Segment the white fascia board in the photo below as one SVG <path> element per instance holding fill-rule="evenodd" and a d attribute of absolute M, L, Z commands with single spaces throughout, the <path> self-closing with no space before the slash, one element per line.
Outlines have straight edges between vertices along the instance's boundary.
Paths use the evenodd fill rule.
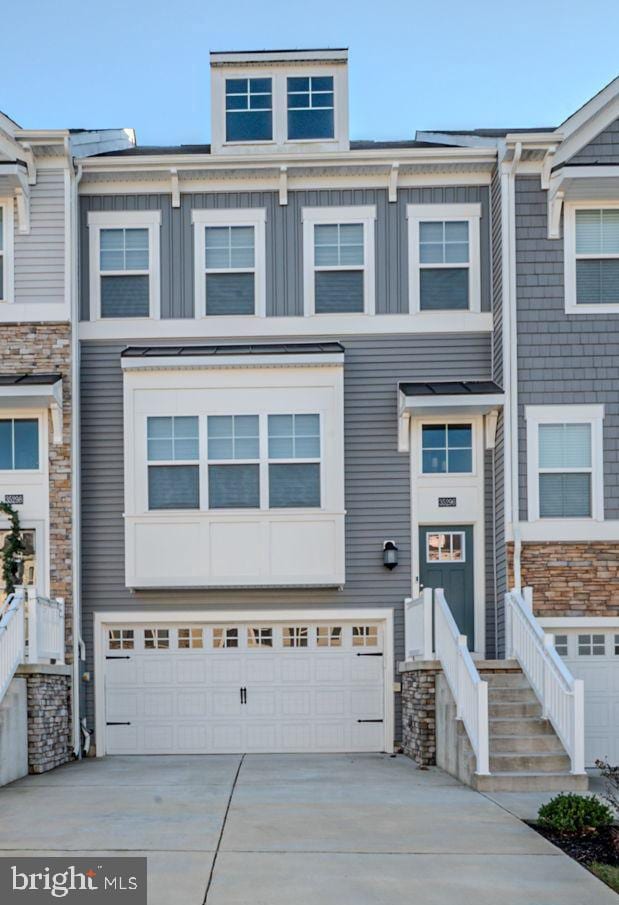
<path fill-rule="evenodd" d="M 485 333 L 493 330 L 492 312 L 422 312 L 417 314 L 387 315 L 332 315 L 328 314 L 299 317 L 216 316 L 192 319 L 167 319 L 127 318 L 84 321 L 79 324 L 79 336 L 82 341 L 97 340 L 146 341 L 152 339 L 178 341 L 197 339 L 213 344 L 222 340 L 229 340 L 236 343 L 255 342 L 259 339 L 286 339 L 297 342 L 304 337 L 336 338 L 341 335 L 410 334 L 438 333 L 442 334 Z"/>
<path fill-rule="evenodd" d="M 402 393 L 404 401 L 401 413 L 408 412 L 413 416 L 460 414 L 487 414 L 491 411 L 504 408 L 505 394 L 492 394 L 440 396 L 406 396 Z"/>
<path fill-rule="evenodd" d="M 598 520 L 586 519 L 541 519 L 537 521 L 521 521 L 518 526 L 522 542 L 565 543 L 600 542 L 619 541 L 619 520 Z M 506 540 L 512 540 L 511 536 Z"/>
<path fill-rule="evenodd" d="M 273 62 L 295 62 L 299 63 L 312 62 L 335 62 L 344 63 L 348 61 L 348 48 L 332 49 L 321 49 L 280 51 L 246 52 L 241 51 L 235 52 L 210 52 L 210 63 L 212 67 L 230 64 L 236 64 L 255 63 L 267 65 Z"/>
<path fill-rule="evenodd" d="M 561 125 L 559 129 L 564 137 L 556 155 L 555 165 L 571 158 L 590 142 L 619 116 L 619 76 Z"/>
<path fill-rule="evenodd" d="M 137 607 L 127 610 L 99 610 L 94 614 L 96 628 L 109 624 L 170 623 L 238 623 L 259 621 L 282 623 L 295 619 L 315 623 L 335 621 L 353 622 L 360 619 L 389 623 L 393 618 L 393 607 L 371 608 L 343 606 L 339 608 L 314 609 L 290 607 L 283 609 L 265 609 L 233 610 L 229 608 L 220 610 L 206 609 L 141 609 Z"/>
<path fill-rule="evenodd" d="M 121 358 L 122 371 L 153 370 L 217 369 L 227 368 L 292 367 L 340 366 L 344 365 L 344 352 L 340 353 L 314 354 L 241 355 L 188 356 L 169 356 L 127 357 Z"/>
<path fill-rule="evenodd" d="M 582 629 L 586 628 L 599 629 L 611 629 L 619 627 L 619 616 L 604 617 L 586 616 L 578 617 L 550 617 L 536 616 L 537 621 L 539 622 L 543 629 L 547 630 L 551 629 L 553 634 L 561 633 L 556 630 L 567 629 Z"/>

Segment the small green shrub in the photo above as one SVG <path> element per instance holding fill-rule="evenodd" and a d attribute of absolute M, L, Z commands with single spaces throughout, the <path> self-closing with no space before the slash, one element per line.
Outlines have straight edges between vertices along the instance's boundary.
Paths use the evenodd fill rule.
<path fill-rule="evenodd" d="M 541 806 L 538 813 L 538 821 L 541 826 L 558 834 L 571 835 L 584 835 L 596 833 L 599 829 L 611 825 L 613 821 L 613 816 L 609 808 L 598 800 L 595 796 L 585 796 L 574 794 L 559 794 L 546 804 Z"/>

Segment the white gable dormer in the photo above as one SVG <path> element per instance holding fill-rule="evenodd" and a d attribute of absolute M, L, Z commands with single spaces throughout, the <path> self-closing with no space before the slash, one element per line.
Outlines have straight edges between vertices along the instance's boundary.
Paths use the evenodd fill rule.
<path fill-rule="evenodd" d="M 263 51 L 253 52 L 211 53 L 211 150 L 213 154 L 264 154 L 316 151 L 343 151 L 349 149 L 348 119 L 348 52 L 344 49 L 331 50 Z"/>

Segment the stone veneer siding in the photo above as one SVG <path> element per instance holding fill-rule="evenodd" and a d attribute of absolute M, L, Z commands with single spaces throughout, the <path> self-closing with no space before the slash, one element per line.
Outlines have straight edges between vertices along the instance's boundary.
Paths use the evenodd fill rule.
<path fill-rule="evenodd" d="M 18 675 L 23 675 L 27 681 L 28 739 L 28 765 L 30 773 L 44 773 L 67 762 L 71 755 L 70 695 L 70 667 L 38 666 L 33 664 L 21 667 L 18 671 Z"/>
<path fill-rule="evenodd" d="M 50 574 L 50 591 L 52 597 L 63 597 L 65 601 L 65 634 L 67 663 L 72 660 L 72 531 L 71 462 L 71 328 L 69 324 L 21 324 L 0 324 L 0 374 L 29 373 L 61 373 L 63 383 L 63 443 L 56 446 L 53 442 L 50 425 L 49 446 L 50 548 L 49 552 Z"/>
<path fill-rule="evenodd" d="M 401 674 L 402 698 L 402 745 L 404 753 L 411 758 L 420 766 L 431 766 L 436 764 L 436 721 L 435 717 L 436 685 L 436 677 L 441 671 L 439 664 L 421 663 L 408 667 Z"/>
<path fill-rule="evenodd" d="M 533 602 L 534 612 L 537 616 L 554 617 L 569 617 L 592 616 L 619 617 L 619 542 L 591 542 L 549 542 L 523 543 L 521 553 L 522 585 L 533 587 Z M 508 544 L 508 573 L 509 587 L 513 587 L 513 544 Z"/>

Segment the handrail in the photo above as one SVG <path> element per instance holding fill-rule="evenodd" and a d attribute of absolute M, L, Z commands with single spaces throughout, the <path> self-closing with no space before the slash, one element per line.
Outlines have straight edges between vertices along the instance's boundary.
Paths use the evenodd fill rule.
<path fill-rule="evenodd" d="M 39 595 L 35 588 L 28 588 L 27 616 L 28 628 L 28 661 L 35 663 L 49 661 L 64 663 L 64 602 L 63 598 L 51 599 Z"/>
<path fill-rule="evenodd" d="M 404 603 L 405 611 L 405 658 L 410 659 L 420 659 L 429 660 L 433 659 L 433 633 L 432 588 L 424 588 L 419 598 L 407 598 Z"/>
<path fill-rule="evenodd" d="M 543 715 L 553 726 L 571 760 L 571 773 L 584 773 L 584 684 L 582 680 L 575 679 L 555 650 L 552 636 L 545 633 L 537 621 L 526 598 L 531 592 L 524 588 L 526 596 L 515 590 L 507 594 L 505 600 L 507 656 L 517 659 L 542 705 Z"/>
<path fill-rule="evenodd" d="M 460 633 L 441 588 L 434 591 L 435 633 L 436 656 L 440 661 L 446 678 L 456 704 L 456 718 L 463 722 L 476 757 L 476 774 L 489 774 L 488 683 L 481 679 L 468 649 L 466 636 Z"/>
<path fill-rule="evenodd" d="M 22 588 L 17 588 L 15 592 L 7 597 L 0 620 L 0 702 L 4 696 L 17 668 L 24 658 L 24 605 L 25 595 Z"/>

